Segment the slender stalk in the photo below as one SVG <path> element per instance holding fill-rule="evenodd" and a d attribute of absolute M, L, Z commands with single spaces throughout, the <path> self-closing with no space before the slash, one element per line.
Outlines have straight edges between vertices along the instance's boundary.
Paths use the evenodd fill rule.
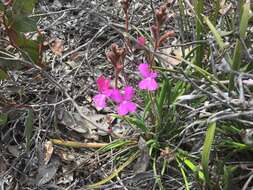
<path fill-rule="evenodd" d="M 195 0 L 194 2 L 194 6 L 196 13 L 196 39 L 197 41 L 202 40 L 203 32 L 202 16 L 204 9 L 204 1 L 202 0 Z M 204 55 L 204 47 L 205 46 L 201 45 L 197 48 L 196 53 L 195 62 L 194 64 L 199 66 L 202 67 L 202 62 Z"/>
<path fill-rule="evenodd" d="M 242 48 L 241 39 L 244 39 L 246 36 L 246 32 L 248 25 L 249 20 L 251 16 L 250 13 L 250 3 L 244 3 L 246 4 L 242 5 L 240 17 L 240 21 L 239 36 L 237 36 L 238 40 L 237 38 L 236 44 L 232 61 L 232 68 L 234 71 L 238 71 L 240 68 L 241 62 L 241 58 Z M 229 81 L 229 91 L 231 92 L 234 88 L 234 82 L 235 74 L 233 73 L 231 73 Z"/>

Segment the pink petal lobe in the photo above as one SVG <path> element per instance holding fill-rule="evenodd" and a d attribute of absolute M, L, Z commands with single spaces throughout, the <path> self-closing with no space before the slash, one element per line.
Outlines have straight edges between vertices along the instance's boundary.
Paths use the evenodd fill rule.
<path fill-rule="evenodd" d="M 144 79 L 140 81 L 138 85 L 140 89 L 145 90 L 148 88 L 147 84 L 146 79 Z"/>
<path fill-rule="evenodd" d="M 118 105 L 117 110 L 118 114 L 122 116 L 128 114 L 130 112 L 135 112 L 137 107 L 135 103 L 126 101 L 122 102 L 122 103 Z"/>
<path fill-rule="evenodd" d="M 112 95 L 113 91 L 112 89 L 106 89 L 108 90 L 104 90 L 103 93 L 105 95 L 108 97 L 110 97 Z"/>
<path fill-rule="evenodd" d="M 141 47 L 145 45 L 146 41 L 145 37 L 143 36 L 141 36 L 137 38 L 137 44 Z"/>
<path fill-rule="evenodd" d="M 145 63 L 141 64 L 140 64 L 138 68 L 140 73 L 142 76 L 143 77 L 145 78 L 150 76 L 150 74 L 149 65 Z"/>
<path fill-rule="evenodd" d="M 110 80 L 106 79 L 102 74 L 97 80 L 97 82 L 98 88 L 100 92 L 103 92 L 109 89 L 110 87 Z"/>
<path fill-rule="evenodd" d="M 124 103 L 122 103 L 118 105 L 117 110 L 118 114 L 122 116 L 126 115 L 128 112 L 128 110 Z"/>
<path fill-rule="evenodd" d="M 129 86 L 126 86 L 124 90 L 124 100 L 131 100 L 134 95 L 134 91 L 133 87 Z"/>
<path fill-rule="evenodd" d="M 156 81 L 152 78 L 147 78 L 148 82 L 148 86 L 147 84 L 148 88 L 148 90 L 153 91 L 155 91 L 158 87 L 158 85 Z"/>
<path fill-rule="evenodd" d="M 157 89 L 158 88 L 158 84 L 157 83 L 153 78 L 149 77 L 145 79 L 144 78 L 141 82 L 140 80 L 139 87 L 140 89 L 145 90 L 153 91 Z"/>
<path fill-rule="evenodd" d="M 106 96 L 103 94 L 98 94 L 93 97 L 93 101 L 95 105 L 95 107 L 99 110 L 104 109 L 102 108 L 106 107 Z"/>
<path fill-rule="evenodd" d="M 129 112 L 135 112 L 137 108 L 136 104 L 132 102 L 128 102 L 127 101 L 126 106 Z"/>
<path fill-rule="evenodd" d="M 110 98 L 111 96 L 111 99 L 115 101 L 117 103 L 119 103 L 123 101 L 123 98 L 119 90 L 117 89 L 113 89 Z"/>
<path fill-rule="evenodd" d="M 157 76 L 157 73 L 155 72 L 151 72 L 149 77 L 153 78 L 154 80 Z"/>

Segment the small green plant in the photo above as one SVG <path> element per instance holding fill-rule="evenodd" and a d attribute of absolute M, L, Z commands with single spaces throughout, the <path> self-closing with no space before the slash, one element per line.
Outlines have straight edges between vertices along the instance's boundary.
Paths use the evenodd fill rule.
<path fill-rule="evenodd" d="M 0 78 L 4 79 L 8 78 L 7 71 L 10 70 L 16 70 L 28 67 L 30 62 L 38 66 L 43 68 L 45 66 L 42 61 L 43 51 L 43 39 L 42 35 L 37 26 L 38 19 L 30 16 L 32 13 L 34 8 L 37 1 L 35 0 L 29 0 L 25 1 L 19 0 L 15 0 L 9 1 L 0 2 L 1 19 L 6 33 L 8 37 L 8 43 L 13 47 L 12 51 L 6 51 L 5 49 L 1 49 L 0 54 L 1 55 L 0 62 Z M 15 53 L 20 54 L 21 58 L 16 58 Z M 35 40 L 31 38 L 37 36 Z"/>
<path fill-rule="evenodd" d="M 185 129 L 184 117 L 188 115 L 178 107 L 181 98 L 188 92 L 195 88 L 201 91 L 203 87 L 199 87 L 193 80 L 204 80 L 211 87 L 202 91 L 206 94 L 190 104 L 193 110 L 206 102 L 211 97 L 219 101 L 228 108 L 233 110 L 232 106 L 221 98 L 208 92 L 211 88 L 223 91 L 228 94 L 235 87 L 233 70 L 238 72 L 240 68 L 242 41 L 245 37 L 249 19 L 249 4 L 245 3 L 242 8 L 239 35 L 232 56 L 226 51 L 227 47 L 222 36 L 215 26 L 217 24 L 216 20 L 219 16 L 220 5 L 218 1 L 212 2 L 213 10 L 210 21 L 208 15 L 204 15 L 205 1 L 194 1 L 195 22 L 196 26 L 194 33 L 197 43 L 187 56 L 185 49 L 181 48 L 184 56 L 179 59 L 181 65 L 167 68 L 160 65 L 160 58 L 158 53 L 167 39 L 175 36 L 175 31 L 170 31 L 164 32 L 163 25 L 167 17 L 167 9 L 166 5 L 162 5 L 158 9 L 154 10 L 155 20 L 150 29 L 151 34 L 146 33 L 136 29 L 140 35 L 136 40 L 136 48 L 142 50 L 144 53 L 146 61 L 138 65 L 138 72 L 140 76 L 140 80 L 136 89 L 132 86 L 127 85 L 122 92 L 117 82 L 119 73 L 122 71 L 125 55 L 130 52 L 123 48 L 125 47 L 120 48 L 116 45 L 112 45 L 112 49 L 107 55 L 108 60 L 114 65 L 116 84 L 111 88 L 110 81 L 102 76 L 97 80 L 99 92 L 93 99 L 94 104 L 98 110 L 105 108 L 108 101 L 116 106 L 117 115 L 114 116 L 119 118 L 129 125 L 140 131 L 140 135 L 144 138 L 148 147 L 148 153 L 150 157 L 150 165 L 156 177 L 155 184 L 161 189 L 165 189 L 162 178 L 165 171 L 171 161 L 174 161 L 180 172 L 186 189 L 190 189 L 188 178 L 190 170 L 195 175 L 197 180 L 203 187 L 212 189 L 217 188 L 219 183 L 227 190 L 229 187 L 229 181 L 233 173 L 236 169 L 227 165 L 223 162 L 218 161 L 217 167 L 211 169 L 209 166 L 213 161 L 212 154 L 213 146 L 216 146 L 216 135 L 221 135 L 221 131 L 228 134 L 228 128 L 221 129 L 220 123 L 216 121 L 215 116 L 197 121 L 202 125 L 206 127 L 205 132 L 205 138 L 202 144 L 202 152 L 195 156 L 172 143 L 179 141 L 179 134 L 184 133 Z M 229 79 L 229 84 L 222 83 L 219 76 L 215 75 L 207 63 L 204 67 L 203 61 L 209 60 L 211 56 L 212 47 L 205 46 L 208 42 L 202 43 L 204 35 L 208 33 L 208 29 L 212 33 L 218 49 L 224 52 L 224 59 L 230 64 L 233 71 L 224 78 Z M 187 24 L 189 24 L 185 16 L 184 7 L 187 2 L 179 1 L 180 14 L 184 24 L 183 29 L 188 28 Z M 124 0 L 123 6 L 126 18 L 125 27 L 125 33 L 130 33 L 128 26 L 129 26 L 128 14 L 129 2 Z M 186 78 L 188 82 L 181 80 L 176 80 L 168 74 L 175 73 L 180 74 Z M 127 48 L 134 48 L 133 44 L 130 44 L 130 34 L 127 34 Z M 163 158 L 163 167 L 159 171 L 158 159 Z M 213 174 L 214 170 L 218 172 L 221 177 L 217 179 Z M 136 151 L 137 146 L 133 146 L 132 151 Z M 224 121 L 224 125 L 229 124 Z M 235 128 L 237 132 L 239 128 Z"/>
<path fill-rule="evenodd" d="M 124 39 L 123 43 L 112 43 L 105 55 L 109 64 L 113 67 L 114 76 L 110 79 L 106 72 L 96 79 L 98 91 L 92 98 L 92 103 L 98 112 L 110 106 L 113 117 L 123 125 L 134 130 L 138 135 L 132 133 L 124 139 L 111 128 L 102 130 L 112 135 L 109 140 L 115 138 L 110 144 L 103 143 L 99 153 L 114 152 L 114 150 L 120 150 L 112 160 L 115 170 L 102 180 L 92 184 L 85 184 L 85 188 L 92 189 L 98 188 L 119 176 L 121 172 L 137 160 L 139 167 L 135 173 L 145 172 L 148 168 L 153 171 L 154 183 L 153 189 L 166 189 L 166 174 L 175 174 L 175 179 L 179 180 L 181 186 L 188 190 L 196 186 L 203 189 L 233 189 L 233 179 L 240 180 L 241 171 L 245 172 L 243 167 L 235 164 L 241 154 L 252 162 L 252 103 L 252 59 L 247 48 L 248 44 L 252 45 L 250 25 L 252 15 L 249 1 L 240 0 L 231 4 L 232 14 L 224 16 L 222 12 L 222 4 L 230 1 L 208 1 L 199 0 L 189 1 L 177 0 L 179 19 L 182 24 L 176 22 L 175 26 L 165 26 L 168 21 L 170 3 L 163 4 L 154 9 L 152 1 L 150 2 L 154 17 L 148 24 L 149 31 L 145 31 L 146 27 L 140 29 L 131 24 L 130 0 L 123 0 L 121 3 L 125 19 L 124 28 L 120 31 Z M 46 67 L 43 61 L 44 48 L 42 31 L 38 28 L 38 17 L 32 16 L 37 0 L 1 0 L 0 5 L 0 21 L 6 35 L 6 40 L 8 48 L 0 49 L 0 81 L 8 79 L 13 70 L 23 70 L 33 67 L 41 69 Z M 35 115 L 35 111 L 28 105 L 21 105 L 25 129 L 24 136 L 27 152 L 33 147 Z M 4 104 L 5 97 L 0 97 L 0 126 L 8 124 L 9 114 L 2 111 L 8 110 L 11 104 Z M 128 80 L 126 67 L 133 63 L 134 76 L 132 81 Z M 73 143 L 68 140 L 65 146 L 75 148 L 88 148 L 81 143 Z M 78 109 L 74 99 L 61 88 L 64 94 Z M 181 38 L 175 43 L 166 43 L 176 37 Z M 53 139 L 54 144 L 61 145 L 63 141 Z M 169 55 L 164 55 L 163 50 L 169 50 Z M 247 186 L 247 181 L 242 180 Z M 237 16 L 236 10 L 240 10 Z M 238 8 L 233 7 L 234 3 Z"/>

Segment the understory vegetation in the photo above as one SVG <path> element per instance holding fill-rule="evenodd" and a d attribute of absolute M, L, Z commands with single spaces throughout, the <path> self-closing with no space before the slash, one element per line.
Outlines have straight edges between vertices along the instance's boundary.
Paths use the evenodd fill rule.
<path fill-rule="evenodd" d="M 39 0 L 0 0 L 0 189 L 125 189 L 152 189 L 167 190 L 180 189 L 241 190 L 253 189 L 253 98 L 253 34 L 252 3 L 248 0 L 141 0 Z"/>

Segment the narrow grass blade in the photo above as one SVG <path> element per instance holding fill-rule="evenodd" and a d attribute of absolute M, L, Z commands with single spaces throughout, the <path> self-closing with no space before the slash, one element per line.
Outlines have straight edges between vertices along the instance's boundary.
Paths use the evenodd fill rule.
<path fill-rule="evenodd" d="M 215 123 L 210 123 L 207 130 L 203 147 L 201 163 L 203 168 L 203 172 L 207 183 L 208 184 L 210 185 L 210 181 L 208 169 L 208 166 L 210 158 L 211 147 L 213 143 L 215 132 L 216 127 L 216 123 L 214 122 Z"/>
<path fill-rule="evenodd" d="M 215 25 L 216 24 L 219 13 L 220 7 L 221 9 L 220 4 L 220 0 L 213 0 L 213 4 L 214 8 L 213 9 L 213 13 L 211 19 L 212 23 Z"/>
<path fill-rule="evenodd" d="M 139 118 L 135 117 L 125 116 L 124 117 L 114 114 L 113 113 L 113 117 L 118 118 L 119 118 L 126 121 L 127 122 L 132 126 L 135 126 L 140 129 L 144 132 L 148 132 L 149 130 L 146 126 L 143 120 Z"/>
<path fill-rule="evenodd" d="M 223 142 L 222 146 L 232 148 L 237 150 L 238 151 L 244 150 L 253 151 L 253 147 L 248 145 L 237 142 L 227 140 Z"/>
<path fill-rule="evenodd" d="M 244 39 L 246 35 L 246 32 L 248 25 L 249 20 L 251 16 L 250 11 L 250 3 L 245 3 L 243 6 L 242 13 L 240 21 L 239 35 L 239 39 L 237 39 L 235 48 L 232 61 L 232 68 L 234 71 L 238 71 L 240 69 L 241 61 L 241 49 L 242 47 L 241 40 L 245 40 Z M 229 83 L 229 89 L 230 91 L 234 89 L 234 73 L 231 73 Z"/>
<path fill-rule="evenodd" d="M 178 164 L 178 166 L 180 170 L 183 177 L 184 182 L 185 184 L 185 188 L 186 190 L 190 190 L 189 185 L 186 174 L 183 168 L 182 167 L 180 162 L 179 159 L 176 159 L 176 160 Z"/>
<path fill-rule="evenodd" d="M 164 104 L 166 100 L 166 98 L 170 98 L 169 97 L 168 95 L 170 91 L 168 90 L 170 90 L 169 87 L 170 87 L 169 82 L 166 78 L 165 80 L 164 78 L 162 86 L 158 99 L 158 105 L 157 103 L 158 110 L 160 117 L 162 116 L 162 112 L 163 108 L 162 110 Z"/>
<path fill-rule="evenodd" d="M 29 150 L 31 145 L 31 141 L 33 132 L 33 113 L 32 109 L 28 109 L 27 118 L 26 116 L 25 125 L 25 132 L 24 132 L 26 140 L 26 146 L 27 150 Z"/>
<path fill-rule="evenodd" d="M 130 164 L 137 158 L 140 153 L 140 151 L 138 151 L 133 154 L 133 155 L 128 158 L 128 160 L 116 169 L 115 170 L 113 173 L 106 178 L 96 183 L 92 184 L 86 186 L 86 188 L 91 189 L 98 188 L 102 185 L 108 182 L 115 177 L 126 167 Z"/>
<path fill-rule="evenodd" d="M 203 20 L 202 16 L 204 9 L 204 1 L 202 0 L 195 0 L 194 2 L 194 6 L 196 14 L 196 20 L 195 18 L 196 26 L 196 41 L 202 40 L 202 37 L 204 32 L 203 28 L 203 24 L 202 20 Z M 204 55 L 204 47 L 205 46 L 201 45 L 197 48 L 196 53 L 195 60 L 194 64 L 199 66 L 202 67 L 202 62 Z"/>
<path fill-rule="evenodd" d="M 216 29 L 215 27 L 209 19 L 208 17 L 204 16 L 204 18 L 203 16 L 204 20 L 212 33 L 213 34 L 216 41 L 219 46 L 220 49 L 224 49 L 225 48 L 225 44 L 222 39 L 221 35 L 219 33 Z"/>
<path fill-rule="evenodd" d="M 155 178 L 155 187 L 157 183 L 159 187 L 159 190 L 165 190 L 163 185 L 161 179 L 160 175 L 158 175 L 156 166 L 157 162 L 156 163 L 156 158 L 154 158 L 153 163 L 153 171 Z"/>
<path fill-rule="evenodd" d="M 8 118 L 7 114 L 1 113 L 0 114 L 0 126 L 3 125 L 5 125 L 7 123 L 8 119 Z"/>
<path fill-rule="evenodd" d="M 228 166 L 224 165 L 223 171 L 224 169 L 223 182 L 223 188 L 224 190 L 228 190 L 232 189 L 231 182 L 231 178 L 233 173 L 237 168 L 237 166 Z"/>
<path fill-rule="evenodd" d="M 8 75 L 5 71 L 0 68 L 0 81 L 6 79 L 8 79 Z"/>
<path fill-rule="evenodd" d="M 143 120 L 136 118 L 136 117 L 134 118 L 126 116 L 123 118 L 128 122 L 134 125 L 138 128 L 142 130 L 144 132 L 148 132 L 149 130 L 146 126 Z"/>
<path fill-rule="evenodd" d="M 198 180 L 199 178 L 201 181 L 205 181 L 204 175 L 202 171 L 199 171 L 198 167 L 190 160 L 186 157 L 179 154 L 177 156 L 186 166 L 192 170 L 192 172 L 197 173 Z"/>
<path fill-rule="evenodd" d="M 118 139 L 120 140 L 115 140 L 115 141 L 99 149 L 99 151 L 104 152 L 110 151 L 110 150 L 122 147 L 122 146 L 129 145 L 137 144 L 137 143 L 136 141 L 124 140 Z"/>

